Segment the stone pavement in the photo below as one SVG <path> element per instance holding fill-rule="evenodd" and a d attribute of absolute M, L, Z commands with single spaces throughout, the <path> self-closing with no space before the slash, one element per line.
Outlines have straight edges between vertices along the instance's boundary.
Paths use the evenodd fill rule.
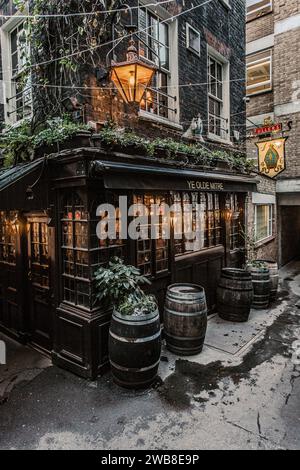
<path fill-rule="evenodd" d="M 300 367 L 292 361 L 293 345 L 296 340 L 300 340 L 300 261 L 289 265 L 281 271 L 281 289 L 279 299 L 268 311 L 252 312 L 249 323 L 241 325 L 223 322 L 217 315 L 210 318 L 206 343 L 202 353 L 196 357 L 180 359 L 164 349 L 159 373 L 161 377 L 151 390 L 135 392 L 124 390 L 113 384 L 110 373 L 94 382 L 86 381 L 51 365 L 49 360 L 31 349 L 8 342 L 8 366 L 0 366 L 0 449 L 224 449 L 300 449 Z"/>

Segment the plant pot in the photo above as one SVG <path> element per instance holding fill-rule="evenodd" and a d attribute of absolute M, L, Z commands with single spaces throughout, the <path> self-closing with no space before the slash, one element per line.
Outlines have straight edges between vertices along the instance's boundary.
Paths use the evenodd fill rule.
<path fill-rule="evenodd" d="M 116 310 L 113 312 L 109 336 L 109 357 L 113 378 L 115 383 L 123 387 L 131 389 L 136 389 L 145 388 L 151 385 L 156 379 L 160 361 L 161 347 L 161 331 L 159 313 L 158 309 L 149 315 L 136 315 L 128 316 L 122 315 Z"/>

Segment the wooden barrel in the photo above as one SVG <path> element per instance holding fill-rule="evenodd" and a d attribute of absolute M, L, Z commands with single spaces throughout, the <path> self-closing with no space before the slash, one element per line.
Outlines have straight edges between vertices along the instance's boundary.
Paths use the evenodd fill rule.
<path fill-rule="evenodd" d="M 164 330 L 167 347 L 170 351 L 183 356 L 196 355 L 202 351 L 207 328 L 207 308 L 205 292 L 203 288 L 197 285 L 191 284 L 175 284 L 168 287 L 166 298 L 164 313 Z"/>
<path fill-rule="evenodd" d="M 221 276 L 217 290 L 217 310 L 220 317 L 225 320 L 233 322 L 247 322 L 249 318 L 253 297 L 253 288 L 251 275 L 248 271 L 240 269 L 227 268 L 222 270 Z"/>
<path fill-rule="evenodd" d="M 271 287 L 270 278 L 270 272 L 268 267 L 256 267 L 251 265 L 247 267 L 247 268 L 251 274 L 252 278 L 253 288 L 254 294 L 252 306 L 255 309 L 260 310 L 268 308 L 270 301 L 270 291 Z"/>
<path fill-rule="evenodd" d="M 260 262 L 265 263 L 268 268 L 269 268 L 270 274 L 271 289 L 270 294 L 270 300 L 276 300 L 278 292 L 279 282 L 279 273 L 278 264 L 276 261 L 270 260 L 257 260 Z"/>
<path fill-rule="evenodd" d="M 126 388 L 138 389 L 146 387 L 152 384 L 156 378 L 160 361 L 161 349 L 161 330 L 159 313 L 158 309 L 150 315 L 135 315 L 129 316 L 121 315 L 118 311 L 114 311 L 111 322 L 109 338 L 109 357 L 113 378 L 117 384 Z"/>

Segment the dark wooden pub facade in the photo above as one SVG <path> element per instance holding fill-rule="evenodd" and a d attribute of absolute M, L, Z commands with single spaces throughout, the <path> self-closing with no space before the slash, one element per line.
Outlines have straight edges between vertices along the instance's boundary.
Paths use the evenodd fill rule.
<path fill-rule="evenodd" d="M 57 153 L 6 169 L 0 169 L 0 330 L 22 342 L 27 342 L 51 355 L 54 363 L 86 378 L 95 378 L 107 365 L 107 341 L 111 313 L 97 303 L 94 275 L 95 270 L 114 256 L 123 257 L 127 263 L 135 265 L 152 280 L 151 291 L 156 295 L 162 313 L 166 287 L 174 282 L 192 282 L 202 285 L 206 291 L 209 310 L 214 311 L 216 287 L 222 267 L 242 265 L 244 252 L 240 229 L 245 222 L 245 201 L 248 193 L 255 189 L 255 177 L 224 165 L 214 167 L 181 165 L 164 158 L 147 157 L 107 147 L 95 133 L 92 137 L 83 136 L 80 143 Z M 203 136 L 212 150 L 228 148 L 234 154 L 234 143 L 244 131 L 244 84 L 238 79 L 245 74 L 243 34 L 241 27 L 244 21 L 243 3 L 238 0 L 225 1 L 217 0 L 169 24 L 159 44 L 170 55 L 176 33 L 177 83 L 209 83 L 201 88 L 186 87 L 178 88 L 178 96 L 175 104 L 171 102 L 173 98 L 165 93 L 154 98 L 155 91 L 151 89 L 133 122 L 137 123 L 136 132 L 148 137 L 172 135 L 179 141 L 193 119 L 201 115 L 204 125 Z M 95 232 L 99 219 L 95 213 L 100 204 L 107 202 L 117 206 L 119 195 L 127 195 L 129 203 L 158 204 L 165 202 L 175 207 L 171 221 L 171 240 L 156 239 L 100 241 Z M 191 252 L 185 238 L 175 237 L 184 229 L 176 220 L 176 207 L 179 212 L 187 204 L 194 204 L 193 223 L 199 218 L 204 221 L 196 250 Z M 161 8 L 151 10 L 141 6 L 141 20 L 159 22 L 160 18 L 171 14 Z M 95 93 L 91 100 L 89 120 L 101 121 L 101 115 L 106 116 Z M 165 69 L 157 71 L 161 80 L 173 81 L 175 75 L 174 68 L 165 64 Z"/>

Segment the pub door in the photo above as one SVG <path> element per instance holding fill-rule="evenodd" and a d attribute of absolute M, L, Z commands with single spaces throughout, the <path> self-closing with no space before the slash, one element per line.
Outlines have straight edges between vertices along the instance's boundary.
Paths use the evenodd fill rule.
<path fill-rule="evenodd" d="M 27 288 L 28 296 L 25 301 L 29 308 L 29 328 L 30 340 L 33 345 L 47 352 L 51 351 L 53 338 L 53 319 L 52 296 L 52 291 L 50 283 L 50 264 L 49 239 L 48 218 L 44 216 L 37 216 L 27 217 L 27 235 L 28 257 L 28 290 Z"/>

